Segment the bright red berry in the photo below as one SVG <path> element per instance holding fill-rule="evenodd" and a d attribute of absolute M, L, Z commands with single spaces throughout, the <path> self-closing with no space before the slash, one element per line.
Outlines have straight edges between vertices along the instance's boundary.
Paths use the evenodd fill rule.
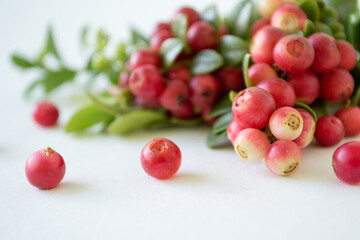
<path fill-rule="evenodd" d="M 151 49 L 141 49 L 139 50 L 138 50 L 133 53 L 128 61 L 127 66 L 129 71 L 134 71 L 137 67 L 145 65 L 152 65 L 158 68 L 162 67 L 161 66 L 161 59 L 158 53 L 155 51 Z"/>
<path fill-rule="evenodd" d="M 140 96 L 136 96 L 135 99 L 135 105 L 141 108 L 158 108 L 162 106 L 160 102 L 160 101 L 159 97 L 149 98 L 144 98 Z"/>
<path fill-rule="evenodd" d="M 292 86 L 294 89 L 296 97 L 296 101 L 306 104 L 310 105 L 311 104 L 319 97 L 320 93 L 320 81 L 316 74 L 315 75 L 312 71 L 308 71 L 303 73 L 297 74 L 290 74 L 288 80 L 288 81 Z"/>
<path fill-rule="evenodd" d="M 154 34 L 159 31 L 163 30 L 172 31 L 171 24 L 172 23 L 165 22 L 161 22 L 157 24 L 154 29 L 153 34 Z"/>
<path fill-rule="evenodd" d="M 218 98 L 220 93 L 220 86 L 217 80 L 213 76 L 209 75 L 199 75 L 192 78 L 189 87 L 190 87 L 191 97 L 191 101 L 193 105 L 196 110 L 196 112 L 200 112 L 205 109 L 214 105 Z"/>
<path fill-rule="evenodd" d="M 192 24 L 201 20 L 201 17 L 199 13 L 194 9 L 190 7 L 182 7 L 175 13 L 174 18 L 175 20 L 177 16 L 181 14 L 185 15 L 187 18 L 188 23 L 188 27 L 190 27 Z"/>
<path fill-rule="evenodd" d="M 320 118 L 319 118 L 316 124 L 315 137 L 318 143 L 323 146 L 333 146 L 337 144 L 344 138 L 345 132 L 344 126 L 340 119 L 334 116 L 324 116 Z"/>
<path fill-rule="evenodd" d="M 274 99 L 276 104 L 276 108 L 284 107 L 286 106 L 293 107 L 295 103 L 296 99 L 295 91 L 294 90 L 290 83 L 282 79 L 278 78 L 272 78 L 261 81 L 257 86 L 267 91 L 272 95 Z"/>
<path fill-rule="evenodd" d="M 356 106 L 351 106 L 347 107 L 344 107 L 340 109 L 336 112 L 335 116 L 339 118 L 343 124 L 345 129 L 345 135 L 348 136 L 357 136 L 360 132 L 360 108 Z"/>
<path fill-rule="evenodd" d="M 169 80 L 181 80 L 185 83 L 188 84 L 190 81 L 191 76 L 190 72 L 186 67 L 180 66 L 176 66 L 172 68 L 171 68 L 167 74 L 168 75 L 166 75 Z"/>
<path fill-rule="evenodd" d="M 188 119 L 193 118 L 195 114 L 193 108 L 192 104 L 189 102 L 187 102 L 181 105 L 176 109 L 174 109 L 170 111 L 172 116 L 176 118 L 183 119 Z"/>
<path fill-rule="evenodd" d="M 198 52 L 205 49 L 215 49 L 218 44 L 220 39 L 218 33 L 212 25 L 208 23 L 203 21 L 199 21 L 191 25 L 192 26 L 188 29 L 187 36 L 188 43 L 190 47 L 193 51 Z"/>
<path fill-rule="evenodd" d="M 157 51 L 160 51 L 161 46 L 164 41 L 170 38 L 173 38 L 174 36 L 172 32 L 168 30 L 163 30 L 165 29 L 155 32 L 150 38 L 150 44 L 151 48 Z"/>
<path fill-rule="evenodd" d="M 33 112 L 33 117 L 37 124 L 44 127 L 50 127 L 56 125 L 59 115 L 58 109 L 57 108 L 53 103 L 45 101 L 36 104 L 35 108 Z"/>
<path fill-rule="evenodd" d="M 243 89 L 244 88 L 244 84 L 243 77 L 241 69 L 234 67 L 224 67 L 217 72 L 216 77 L 218 80 L 221 86 L 222 92 L 227 93 L 232 90 L 235 91 L 239 91 Z"/>
<path fill-rule="evenodd" d="M 160 179 L 167 179 L 171 177 L 179 170 L 181 163 L 181 152 L 177 145 L 171 141 L 167 139 L 163 138 L 156 138 L 147 143 L 143 149 L 141 153 L 141 162 L 142 166 L 146 173 L 155 178 Z"/>
<path fill-rule="evenodd" d="M 169 110 L 173 110 L 175 111 L 184 104 L 188 102 L 189 100 L 190 95 L 190 91 L 188 85 L 181 80 L 173 80 L 168 83 L 160 97 L 160 101 L 163 107 Z"/>

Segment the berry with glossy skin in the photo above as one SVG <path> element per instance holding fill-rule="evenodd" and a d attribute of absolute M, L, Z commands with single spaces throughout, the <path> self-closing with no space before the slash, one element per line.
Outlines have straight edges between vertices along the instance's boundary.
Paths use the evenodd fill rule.
<path fill-rule="evenodd" d="M 236 137 L 234 143 L 234 147 L 235 151 L 240 158 L 246 161 L 253 162 L 260 161 L 265 157 L 268 150 L 270 146 L 267 136 L 261 131 L 257 129 L 252 128 L 248 128 L 241 131 Z"/>
<path fill-rule="evenodd" d="M 61 155 L 52 149 L 48 147 L 48 148 L 40 150 L 34 153 L 28 158 L 26 162 L 25 169 L 26 176 L 30 184 L 40 189 L 50 189 L 56 187 L 60 183 L 63 178 L 65 174 L 65 164 L 63 159 Z"/>
<path fill-rule="evenodd" d="M 356 106 L 346 106 L 342 108 L 341 108 L 336 112 L 335 116 L 339 118 L 343 124 L 345 129 L 345 135 L 348 136 L 357 136 L 360 132 L 360 108 Z"/>
<path fill-rule="evenodd" d="M 179 170 L 181 163 L 181 152 L 177 145 L 171 141 L 165 138 L 156 138 L 147 143 L 143 149 L 141 153 L 141 162 L 142 166 L 146 173 L 155 178 L 160 179 L 167 179 L 171 177 Z"/>
<path fill-rule="evenodd" d="M 238 135 L 240 131 L 244 130 L 246 128 L 241 127 L 235 120 L 231 120 L 229 124 L 228 123 L 227 132 L 227 138 L 232 142 L 230 143 L 234 144 L 235 139 L 237 135 Z"/>
<path fill-rule="evenodd" d="M 250 87 L 240 92 L 235 98 L 232 105 L 232 114 L 235 120 L 241 127 L 246 128 L 254 128 L 261 129 L 265 127 L 268 123 L 271 115 L 274 111 L 276 107 L 274 98 L 266 91 L 260 88 L 256 87 Z"/>
<path fill-rule="evenodd" d="M 351 70 L 355 67 L 357 60 L 357 54 L 355 48 L 348 42 L 344 40 L 336 40 L 336 44 L 338 49 L 340 53 L 340 63 L 338 67 L 349 71 Z"/>
<path fill-rule="evenodd" d="M 276 110 L 271 116 L 269 122 L 269 126 L 272 133 L 277 139 L 284 140 L 293 140 L 300 136 L 302 132 L 303 128 L 303 119 L 300 113 L 295 109 L 291 107 L 283 107 Z"/>
<path fill-rule="evenodd" d="M 301 73 L 306 71 L 312 64 L 314 60 L 314 50 L 310 42 L 305 38 L 299 35 L 289 35 L 284 37 L 278 41 L 274 49 L 273 55 L 276 63 L 281 69 L 288 73 Z"/>
<path fill-rule="evenodd" d="M 335 173 L 338 178 L 345 183 L 355 185 L 360 183 L 360 141 L 352 141 L 344 144 L 337 148 L 333 155 L 332 160 L 332 165 Z"/>
<path fill-rule="evenodd" d="M 274 12 L 271 18 L 271 25 L 280 29 L 281 29 L 287 33 L 293 33 L 299 30 L 302 31 L 304 28 L 305 23 L 307 19 L 307 17 L 305 13 L 299 8 L 297 4 L 293 3 L 284 3 Z"/>
<path fill-rule="evenodd" d="M 155 51 L 151 49 L 141 49 L 136 51 L 131 55 L 131 56 L 127 63 L 127 67 L 130 72 L 134 71 L 137 67 L 145 65 L 152 65 L 158 68 L 162 67 L 161 66 L 161 59 L 158 53 Z"/>
<path fill-rule="evenodd" d="M 219 96 L 220 92 L 220 86 L 217 80 L 213 76 L 209 75 L 199 75 L 192 78 L 189 85 L 190 89 L 191 97 L 191 102 L 197 112 L 200 112 L 206 108 L 213 106 L 217 100 Z"/>
<path fill-rule="evenodd" d="M 266 19 L 270 19 L 273 14 L 279 7 L 279 6 L 283 4 L 283 0 L 259 0 L 258 3 L 258 11 L 260 15 L 261 16 Z"/>
<path fill-rule="evenodd" d="M 278 76 L 277 72 L 268 64 L 266 63 L 255 63 L 255 64 L 250 67 L 249 66 L 248 73 L 249 79 L 253 87 L 254 86 L 255 86 L 260 82 L 266 79 L 271 78 L 277 78 Z"/>
<path fill-rule="evenodd" d="M 37 103 L 33 111 L 33 117 L 36 123 L 41 126 L 44 127 L 50 127 L 56 125 L 59 115 L 58 109 L 57 108 L 53 103 L 45 101 Z"/>
<path fill-rule="evenodd" d="M 193 51 L 198 52 L 205 49 L 215 49 L 218 44 L 220 39 L 218 33 L 212 25 L 208 23 L 203 21 L 199 21 L 191 25 L 192 26 L 188 29 L 187 36 L 188 43 L 190 47 Z"/>
<path fill-rule="evenodd" d="M 217 78 L 221 86 L 222 92 L 226 93 L 232 90 L 235 91 L 239 91 L 243 89 L 244 88 L 244 84 L 243 77 L 241 69 L 234 67 L 224 67 L 219 70 L 216 74 L 216 78 Z"/>
<path fill-rule="evenodd" d="M 163 78 L 161 72 L 155 66 L 149 65 L 144 65 L 136 68 L 131 75 L 129 85 L 131 90 L 134 95 L 142 98 L 149 99 L 155 98 L 161 94 L 164 88 Z"/>
<path fill-rule="evenodd" d="M 302 159 L 302 154 L 300 149 L 294 142 L 286 140 L 280 140 L 271 144 L 270 148 L 265 158 L 265 162 L 268 169 L 275 174 L 285 176 L 293 173 L 297 170 L 301 163 Z"/>
<path fill-rule="evenodd" d="M 169 110 L 174 110 L 174 111 L 180 107 L 182 105 L 188 102 L 190 94 L 189 90 L 188 85 L 181 80 L 173 80 L 168 83 L 160 97 L 160 101 L 163 107 Z"/>
<path fill-rule="evenodd" d="M 151 36 L 150 40 L 150 44 L 151 48 L 157 51 L 160 51 L 161 46 L 164 41 L 170 38 L 173 38 L 174 36 L 172 32 L 168 30 L 159 30 Z"/>
<path fill-rule="evenodd" d="M 315 52 L 315 56 L 314 61 L 311 67 L 312 70 L 318 73 L 325 73 L 335 68 L 339 65 L 340 61 L 340 53 L 338 49 L 334 38 L 324 33 L 316 33 L 311 35 L 308 39 L 313 46 Z"/>
<path fill-rule="evenodd" d="M 301 148 L 305 148 L 306 147 L 312 142 L 314 135 L 316 127 L 316 124 L 314 119 L 311 115 L 310 113 L 305 110 L 301 109 L 297 109 L 297 110 L 301 115 L 303 119 L 303 129 L 299 137 L 292 141 L 295 143 Z"/>
<path fill-rule="evenodd" d="M 276 44 L 280 39 L 286 35 L 283 31 L 277 28 L 270 26 L 266 26 L 262 28 L 253 36 L 250 47 L 250 53 L 252 58 L 255 63 L 266 63 L 270 65 L 274 64 L 273 51 Z"/>
<path fill-rule="evenodd" d="M 320 145 L 330 147 L 328 146 L 333 146 L 337 144 L 344 138 L 345 132 L 344 126 L 340 119 L 334 116 L 332 116 L 326 115 L 328 116 L 323 116 L 319 118 L 316 124 L 315 137 L 317 141 Z"/>
<path fill-rule="evenodd" d="M 176 12 L 173 19 L 176 19 L 177 16 L 181 14 L 185 15 L 187 18 L 188 23 L 188 27 L 190 27 L 192 24 L 201 20 L 201 16 L 200 15 L 197 11 L 190 7 L 182 7 Z"/>
<path fill-rule="evenodd" d="M 189 102 L 187 102 L 181 105 L 176 109 L 170 111 L 172 116 L 176 118 L 184 119 L 188 119 L 193 118 L 195 114 L 193 108 L 192 104 Z"/>
<path fill-rule="evenodd" d="M 341 69 L 334 69 L 321 76 L 320 81 L 321 94 L 322 98 L 328 101 L 333 102 L 340 103 L 346 101 L 350 97 L 354 90 L 354 80 L 352 76 L 348 71 Z"/>
<path fill-rule="evenodd" d="M 320 93 L 320 81 L 316 74 L 310 71 L 308 71 L 303 73 L 297 74 L 290 74 L 288 78 L 288 82 L 291 84 L 294 89 L 296 97 L 296 101 L 299 102 L 309 105 L 311 104 L 319 97 Z"/>
<path fill-rule="evenodd" d="M 256 32 L 260 30 L 263 27 L 270 25 L 270 21 L 267 19 L 260 19 L 256 21 L 255 22 L 252 26 L 250 32 L 251 36 L 254 36 Z"/>
<path fill-rule="evenodd" d="M 284 80 L 279 78 L 272 78 L 261 81 L 257 86 L 267 91 L 272 95 L 274 99 L 276 104 L 276 108 L 287 106 L 293 107 L 295 103 L 296 97 L 295 92 L 291 84 Z"/>
<path fill-rule="evenodd" d="M 167 74 L 168 75 L 166 75 L 169 80 L 181 80 L 185 83 L 188 84 L 190 81 L 191 76 L 190 72 L 186 67 L 180 66 L 176 66 L 172 68 L 171 68 Z"/>

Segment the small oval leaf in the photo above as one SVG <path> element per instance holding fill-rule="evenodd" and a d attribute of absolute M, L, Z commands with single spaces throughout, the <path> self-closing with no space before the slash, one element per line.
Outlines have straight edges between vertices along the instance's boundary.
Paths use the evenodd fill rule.
<path fill-rule="evenodd" d="M 251 55 L 250 54 L 246 54 L 244 57 L 243 62 L 243 68 L 242 66 L 243 74 L 244 81 L 246 88 L 247 88 L 252 86 L 251 81 L 250 82 L 248 71 L 251 58 Z"/>
<path fill-rule="evenodd" d="M 226 35 L 221 38 L 221 40 L 219 46 L 219 52 L 221 53 L 224 58 L 226 65 L 231 66 L 235 66 L 241 64 L 242 61 L 244 56 L 249 50 L 249 43 L 244 40 L 238 37 L 231 35 Z"/>
<path fill-rule="evenodd" d="M 194 57 L 191 70 L 194 75 L 197 75 L 210 73 L 216 70 L 221 67 L 224 63 L 222 56 L 214 50 L 203 50 Z"/>
<path fill-rule="evenodd" d="M 161 46 L 160 52 L 163 62 L 164 68 L 168 69 L 172 67 L 176 59 L 182 51 L 184 46 L 181 40 L 180 40 L 176 38 L 171 38 L 164 41 Z"/>

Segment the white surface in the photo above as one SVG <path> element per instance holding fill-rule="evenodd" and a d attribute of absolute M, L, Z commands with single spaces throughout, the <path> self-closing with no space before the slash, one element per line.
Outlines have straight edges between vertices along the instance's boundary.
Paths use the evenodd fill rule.
<path fill-rule="evenodd" d="M 0 239 L 185 239 L 360 239 L 360 186 L 349 186 L 338 181 L 331 168 L 331 157 L 335 148 L 321 148 L 315 145 L 305 150 L 301 167 L 292 177 L 278 177 L 270 173 L 263 163 L 252 164 L 241 161 L 231 149 L 209 150 L 204 143 L 208 128 L 180 129 L 138 133 L 125 138 L 95 135 L 91 136 L 66 135 L 60 128 L 45 130 L 39 128 L 31 121 L 30 114 L 33 103 L 22 98 L 22 92 L 27 84 L 36 74 L 25 75 L 9 64 L 9 54 L 15 50 L 31 55 L 42 45 L 47 22 L 53 22 L 60 50 L 68 61 L 76 64 L 81 63 L 78 42 L 79 28 L 86 23 L 94 27 L 103 26 L 117 39 L 125 37 L 127 28 L 132 23 L 142 29 L 149 29 L 158 19 L 166 19 L 178 6 L 187 3 L 200 8 L 208 5 L 208 0 L 196 1 L 112 1 L 40 1 L 0 0 L 0 64 L 1 74 L 0 87 L 1 125 L 0 142 Z M 183 163 L 176 177 L 168 181 L 158 181 L 144 174 L 139 162 L 140 150 L 149 139 L 160 136 L 170 138 L 179 145 L 183 154 Z M 65 177 L 59 187 L 50 191 L 37 190 L 28 184 L 24 172 L 25 161 L 32 152 L 50 145 L 64 157 L 67 169 Z M 61 122 L 62 126 L 71 112 L 71 94 L 56 95 L 54 100 L 61 104 L 62 115 Z M 220 3 L 220 8 L 223 13 L 234 5 L 236 0 Z"/>

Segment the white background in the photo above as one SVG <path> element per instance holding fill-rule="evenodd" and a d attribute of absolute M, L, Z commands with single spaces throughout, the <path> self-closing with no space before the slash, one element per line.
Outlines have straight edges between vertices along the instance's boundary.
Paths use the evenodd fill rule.
<path fill-rule="evenodd" d="M 200 9 L 209 4 L 209 0 L 193 1 L 182 0 L 124 1 L 82 1 L 0 0 L 0 195 L 0 239 L 328 239 L 360 239 L 360 187 L 345 185 L 336 178 L 331 166 L 331 157 L 335 148 L 322 148 L 314 144 L 303 151 L 303 162 L 299 170 L 290 177 L 279 177 L 270 173 L 263 163 L 252 164 L 241 161 L 230 148 L 211 150 L 205 146 L 205 139 L 209 129 L 205 127 L 193 129 L 178 129 L 136 133 L 127 137 L 99 135 L 67 135 L 61 129 L 74 108 L 74 96 L 78 88 L 65 88 L 53 97 L 60 107 L 62 113 L 59 127 L 47 130 L 41 129 L 34 124 L 30 114 L 34 101 L 21 97 L 27 83 L 38 75 L 33 72 L 25 74 L 12 66 L 9 60 L 11 52 L 18 51 L 30 57 L 34 56 L 43 44 L 46 26 L 51 22 L 54 26 L 56 39 L 61 53 L 67 62 L 81 67 L 83 56 L 79 50 L 79 30 L 85 23 L 95 28 L 104 26 L 115 40 L 125 38 L 129 26 L 133 24 L 148 33 L 157 21 L 168 19 L 179 5 L 190 4 Z M 145 143 L 155 137 L 166 137 L 172 139 L 182 149 L 183 161 L 179 174 L 167 181 L 155 180 L 144 173 L 139 162 L 140 152 Z M 48 191 L 37 190 L 28 184 L 24 172 L 25 161 L 30 154 L 39 149 L 50 145 L 65 158 L 67 170 L 63 182 L 55 189 Z M 235 4 L 237 0 L 219 1 L 220 12 L 225 13 Z"/>

